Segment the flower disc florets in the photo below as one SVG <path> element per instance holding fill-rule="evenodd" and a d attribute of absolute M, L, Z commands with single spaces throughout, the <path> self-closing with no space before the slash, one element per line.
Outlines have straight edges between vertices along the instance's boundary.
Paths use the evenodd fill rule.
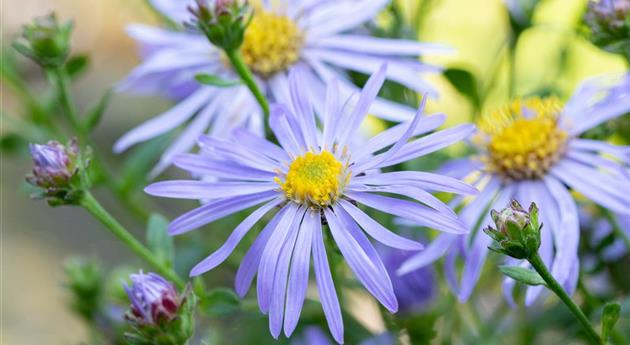
<path fill-rule="evenodd" d="M 278 72 L 286 69 L 295 63 L 299 58 L 304 39 L 302 32 L 293 20 L 289 17 L 268 12 L 260 11 L 254 14 L 252 21 L 245 31 L 243 44 L 240 49 L 245 62 L 253 72 L 261 76 L 266 77 Z"/>
<path fill-rule="evenodd" d="M 280 177 L 274 178 L 284 192 L 287 198 L 301 204 L 305 204 L 312 207 L 324 207 L 330 205 L 339 199 L 343 191 L 344 186 L 348 183 L 350 176 L 344 164 L 337 160 L 333 154 L 325 150 L 320 153 L 309 152 L 294 159 L 289 167 L 289 171 L 283 181 Z"/>
<path fill-rule="evenodd" d="M 558 127 L 557 119 L 560 109 L 559 102 L 553 98 L 543 99 L 534 98 L 524 101 L 518 99 L 508 106 L 482 119 L 480 126 L 482 133 L 486 154 L 483 159 L 487 169 L 500 175 L 508 180 L 521 180 L 542 178 L 558 159 L 564 154 L 568 133 Z"/>

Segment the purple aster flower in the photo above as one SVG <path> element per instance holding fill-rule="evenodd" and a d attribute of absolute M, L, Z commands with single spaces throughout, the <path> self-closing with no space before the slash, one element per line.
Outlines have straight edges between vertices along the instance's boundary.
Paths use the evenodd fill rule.
<path fill-rule="evenodd" d="M 579 138 L 580 134 L 606 121 L 630 111 L 630 74 L 620 78 L 600 77 L 584 83 L 563 108 L 555 98 L 519 100 L 480 121 L 480 130 L 474 141 L 479 147 L 478 157 L 451 161 L 444 169 L 456 177 L 471 179 L 481 192 L 472 200 L 464 200 L 460 216 L 472 231 L 467 236 L 441 235 L 425 250 L 408 260 L 398 272 L 404 274 L 431 263 L 440 257 L 445 256 L 446 274 L 448 284 L 462 302 L 468 299 L 479 277 L 492 239 L 479 230 L 491 224 L 490 209 L 503 209 L 512 198 L 525 205 L 535 202 L 540 210 L 542 244 L 539 253 L 558 281 L 570 292 L 574 291 L 579 272 L 578 247 L 579 237 L 578 210 L 570 191 L 575 190 L 604 207 L 622 214 L 630 214 L 630 148 L 599 141 Z M 538 287 L 528 287 L 525 300 L 527 305 L 532 304 L 542 289 Z M 513 303 L 511 289 L 515 282 L 509 278 L 504 285 L 506 297 Z M 464 269 L 459 281 L 455 264 L 458 257 L 464 258 Z M 510 260 L 511 266 L 519 261 Z"/>
<path fill-rule="evenodd" d="M 131 302 L 131 313 L 130 317 L 142 324 L 151 325 L 156 325 L 160 323 L 169 321 L 175 318 L 180 305 L 180 300 L 176 290 L 173 284 L 162 277 L 154 273 L 143 274 L 142 270 L 140 273 L 129 275 L 133 285 L 129 286 L 125 283 L 125 290 Z"/>
<path fill-rule="evenodd" d="M 343 100 L 359 90 L 349 81 L 348 70 L 372 75 L 385 60 L 389 65 L 387 78 L 419 92 L 433 93 L 434 89 L 421 77 L 427 73 L 439 72 L 439 68 L 422 62 L 417 58 L 423 54 L 448 51 L 444 46 L 407 40 L 399 40 L 371 37 L 355 29 L 373 19 L 390 0 L 282 1 L 262 1 L 260 6 L 255 7 L 253 18 L 245 33 L 240 52 L 269 100 L 290 105 L 289 71 L 301 66 L 310 97 L 325 97 L 326 81 L 336 78 Z M 260 135 L 264 132 L 260 107 L 245 85 L 239 84 L 232 87 L 217 87 L 199 84 L 194 80 L 195 75 L 202 73 L 214 75 L 227 80 L 239 80 L 238 76 L 227 63 L 220 49 L 209 44 L 205 36 L 198 32 L 175 31 L 134 24 L 128 30 L 130 35 L 139 42 L 143 62 L 119 85 L 118 90 L 144 94 L 155 94 L 168 96 L 179 101 L 174 107 L 142 124 L 121 137 L 114 146 L 115 152 L 121 152 L 133 145 L 160 135 L 184 124 L 186 128 L 164 153 L 152 174 L 158 174 L 170 165 L 175 155 L 191 150 L 199 134 L 224 135 L 234 128 L 245 127 Z M 404 121 L 413 118 L 414 110 L 380 98 L 371 103 L 370 113 L 392 121 Z M 192 18 L 186 8 L 195 1 L 151 0 L 152 5 L 177 23 L 189 22 Z M 316 102 L 315 107 L 324 106 Z"/>
<path fill-rule="evenodd" d="M 278 146 L 243 129 L 236 129 L 230 139 L 202 136 L 199 140 L 201 154 L 184 154 L 175 159 L 176 165 L 195 174 L 214 177 L 213 182 L 187 180 L 159 182 L 146 187 L 147 193 L 163 197 L 210 200 L 204 205 L 177 218 L 169 225 L 169 232 L 174 235 L 192 230 L 231 214 L 259 205 L 232 233 L 223 246 L 192 269 L 191 275 L 196 276 L 214 268 L 225 260 L 251 228 L 266 214 L 279 209 L 246 254 L 236 275 L 236 292 L 244 297 L 257 273 L 258 300 L 261 311 L 269 316 L 271 334 L 278 338 L 283 326 L 287 337 L 295 330 L 306 292 L 311 256 L 322 305 L 334 338 L 341 343 L 343 339 L 343 326 L 339 304 L 333 283 L 323 240 L 322 222 L 326 222 L 333 239 L 357 278 L 370 293 L 390 311 L 396 312 L 398 305 L 391 281 L 383 263 L 365 233 L 384 245 L 403 250 L 419 250 L 421 245 L 389 231 L 359 208 L 358 204 L 386 213 L 412 220 L 432 228 L 454 234 L 462 234 L 466 229 L 454 212 L 428 191 L 440 191 L 471 195 L 477 190 L 457 179 L 424 172 L 409 171 L 380 173 L 378 169 L 401 163 L 435 151 L 462 140 L 475 130 L 473 125 L 465 125 L 433 133 L 415 140 L 411 138 L 437 129 L 446 120 L 443 115 L 422 116 L 423 105 L 413 119 L 388 129 L 359 146 L 351 140 L 368 111 L 385 79 L 387 69 L 383 65 L 367 82 L 354 107 L 339 97 L 339 83 L 332 81 L 327 89 L 324 106 L 317 106 L 305 91 L 307 73 L 296 68 L 289 77 L 292 110 L 283 105 L 273 105 L 270 119 L 270 126 L 279 142 Z M 314 115 L 316 109 L 323 109 L 323 132 L 318 131 Z M 383 192 L 404 197 L 385 196 Z"/>
<path fill-rule="evenodd" d="M 76 140 L 71 140 L 67 146 L 65 146 L 56 141 L 50 141 L 46 144 L 30 144 L 29 146 L 33 162 L 33 166 L 32 175 L 27 176 L 27 181 L 32 184 L 51 191 L 56 189 L 68 187 L 71 179 L 77 172 L 76 160 L 78 155 L 78 148 Z"/>
<path fill-rule="evenodd" d="M 332 343 L 324 332 L 319 328 L 315 326 L 310 326 L 304 330 L 302 337 L 295 340 L 290 343 L 293 345 L 332 345 Z M 392 335 L 388 333 L 383 333 L 383 334 L 373 337 L 362 342 L 358 345 L 394 345 L 395 343 L 394 339 Z"/>

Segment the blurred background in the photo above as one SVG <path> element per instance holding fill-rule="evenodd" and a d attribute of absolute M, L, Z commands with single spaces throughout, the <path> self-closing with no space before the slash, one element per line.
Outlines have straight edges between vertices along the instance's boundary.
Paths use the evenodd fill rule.
<path fill-rule="evenodd" d="M 1 343 L 6 345 L 31 344 L 76 344 L 87 339 L 88 332 L 67 308 L 67 296 L 63 286 L 63 262 L 70 254 L 99 258 L 108 268 L 133 261 L 131 254 L 82 210 L 68 207 L 50 208 L 44 202 L 29 199 L 24 177 L 31 166 L 25 155 L 19 153 L 2 155 L 1 165 L 0 192 L 2 300 Z M 91 69 L 73 85 L 73 92 L 80 107 L 85 108 L 96 102 L 102 93 L 124 77 L 138 62 L 134 45 L 125 33 L 125 26 L 132 22 L 157 23 L 158 19 L 141 0 L 1 0 L 1 48 L 4 53 L 17 36 L 22 25 L 33 18 L 55 10 L 62 20 L 74 19 L 73 52 L 88 53 L 91 60 Z M 427 57 L 428 61 L 449 67 L 469 71 L 480 85 L 487 86 L 490 80 L 497 80 L 488 94 L 483 107 L 499 106 L 506 101 L 508 66 L 504 58 L 506 41 L 509 34 L 509 22 L 505 4 L 500 0 L 407 0 L 401 2 L 405 15 L 415 16 L 417 6 L 424 6 L 419 33 L 420 40 L 450 44 L 457 52 L 447 57 Z M 622 58 L 601 51 L 575 32 L 587 2 L 583 0 L 544 0 L 533 18 L 536 26 L 524 33 L 516 55 L 517 94 L 524 95 L 552 87 L 567 97 L 581 79 L 607 72 L 623 71 L 627 68 Z M 118 168 L 120 159 L 112 155 L 109 149 L 116 138 L 144 119 L 168 108 L 169 102 L 162 100 L 116 94 L 96 134 L 97 145 L 113 168 Z M 481 111 L 468 99 L 456 91 L 444 76 L 435 76 L 432 81 L 440 89 L 441 99 L 430 101 L 430 111 L 443 111 L 450 116 L 448 125 L 469 121 Z M 39 67 L 19 57 L 15 62 L 20 72 L 36 90 L 46 88 Z M 21 114 L 15 91 L 3 82 L 1 92 L 2 116 L 15 117 Z M 106 207 L 119 214 L 122 207 L 104 193 Z M 167 202 L 159 211 L 171 218 L 180 211 Z M 131 219 L 121 218 L 125 224 L 138 229 L 138 236 L 142 237 L 142 231 Z M 364 321 L 376 329 L 381 326 L 368 317 Z M 6 130 L 4 122 L 0 132 Z"/>

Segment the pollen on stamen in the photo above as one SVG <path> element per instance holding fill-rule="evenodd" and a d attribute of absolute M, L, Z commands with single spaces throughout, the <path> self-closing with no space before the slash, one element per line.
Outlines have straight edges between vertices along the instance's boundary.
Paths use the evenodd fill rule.
<path fill-rule="evenodd" d="M 287 199 L 311 207 L 319 208 L 329 206 L 339 199 L 343 191 L 344 187 L 349 181 L 350 176 L 345 165 L 338 160 L 333 154 L 325 150 L 320 153 L 309 152 L 294 159 L 289 166 L 288 172 L 283 178 L 279 177 L 275 177 L 275 182 L 279 184 Z"/>
<path fill-rule="evenodd" d="M 268 77 L 293 65 L 299 58 L 304 39 L 302 32 L 293 20 L 286 16 L 274 14 L 260 9 L 256 12 L 244 35 L 244 39 L 241 49 L 244 61 L 250 68 L 255 73 L 263 77 Z"/>
<path fill-rule="evenodd" d="M 479 124 L 483 138 L 479 141 L 486 147 L 486 155 L 482 159 L 488 169 L 510 180 L 537 179 L 543 177 L 550 168 L 564 154 L 568 134 L 557 126 L 557 117 L 561 108 L 559 100 L 552 98 L 532 98 L 525 100 L 516 100 L 507 106 L 496 111 L 483 118 Z"/>

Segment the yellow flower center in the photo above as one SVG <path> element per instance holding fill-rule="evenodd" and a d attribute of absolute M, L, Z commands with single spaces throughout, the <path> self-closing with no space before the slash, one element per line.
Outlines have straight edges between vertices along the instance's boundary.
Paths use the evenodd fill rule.
<path fill-rule="evenodd" d="M 276 177 L 275 180 L 284 192 L 287 198 L 295 202 L 307 205 L 311 207 L 325 207 L 337 201 L 341 195 L 344 187 L 349 181 L 350 175 L 345 166 L 339 161 L 329 152 L 325 150 L 318 154 L 309 152 L 294 159 L 290 166 L 284 182 L 280 177 Z"/>
<path fill-rule="evenodd" d="M 561 107 L 560 102 L 554 98 L 534 98 L 526 100 L 517 100 L 482 119 L 479 126 L 485 137 L 485 144 L 487 155 L 483 159 L 488 170 L 497 173 L 510 180 L 540 179 L 560 157 L 564 153 L 568 134 L 557 126 L 557 117 Z"/>
<path fill-rule="evenodd" d="M 284 70 L 293 64 L 299 59 L 299 55 L 303 42 L 303 33 L 292 20 L 288 17 L 258 10 L 254 16 L 245 33 L 241 51 L 245 62 L 253 72 L 261 76 L 266 77 L 270 76 L 277 72 Z"/>

